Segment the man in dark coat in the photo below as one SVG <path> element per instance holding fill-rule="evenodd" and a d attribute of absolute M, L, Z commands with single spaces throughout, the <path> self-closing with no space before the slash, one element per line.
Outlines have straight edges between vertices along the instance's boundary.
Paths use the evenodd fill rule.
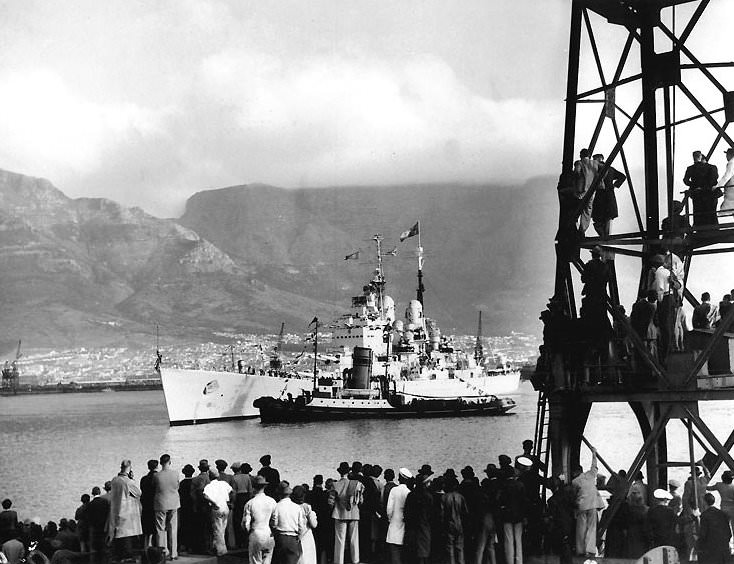
<path fill-rule="evenodd" d="M 140 479 L 141 499 L 140 498 L 141 508 L 141 520 L 144 538 L 144 548 L 147 548 L 155 544 L 155 512 L 154 508 L 155 488 L 153 478 L 157 471 L 159 460 L 152 459 L 147 461 L 148 473 Z"/>
<path fill-rule="evenodd" d="M 271 454 L 267 454 L 262 456 L 259 461 L 263 467 L 258 471 L 257 475 L 263 476 L 269 484 L 265 488 L 265 494 L 276 499 L 277 488 L 280 483 L 280 475 L 278 470 L 271 467 Z"/>
<path fill-rule="evenodd" d="M 594 227 L 600 238 L 607 239 L 610 234 L 612 220 L 618 217 L 618 207 L 615 192 L 626 180 L 626 175 L 610 166 L 598 185 L 595 193 L 592 214 L 592 218 Z M 605 165 L 603 154 L 594 154 L 593 159 L 598 162 L 600 171 Z"/>
<path fill-rule="evenodd" d="M 105 542 L 106 532 L 106 526 L 110 507 L 109 494 L 101 495 L 100 487 L 96 486 L 92 488 L 92 498 L 86 508 L 86 516 L 89 528 L 89 533 L 91 557 L 90 560 L 92 564 L 99 564 L 107 561 L 107 550 Z"/>
<path fill-rule="evenodd" d="M 675 546 L 676 542 L 675 533 L 676 519 L 676 515 L 673 509 L 668 506 L 669 501 L 674 497 L 667 490 L 661 489 L 656 489 L 653 494 L 654 504 L 649 510 L 647 514 L 647 524 L 651 541 L 651 547 L 668 546 Z"/>
<path fill-rule="evenodd" d="M 729 542 L 731 534 L 728 518 L 724 512 L 714 507 L 715 497 L 708 492 L 704 497 L 705 508 L 700 517 L 700 532 L 697 542 L 698 558 L 699 564 L 723 564 L 728 561 L 730 555 L 729 550 Z"/>
<path fill-rule="evenodd" d="M 192 552 L 201 554 L 209 552 L 211 541 L 211 526 L 210 509 L 208 501 L 203 496 L 203 490 L 210 483 L 209 470 L 209 464 L 207 459 L 201 459 L 198 466 L 200 473 L 192 479 L 190 491 L 191 495 L 192 505 L 193 526 L 191 530 L 192 536 L 191 541 L 191 546 Z"/>
<path fill-rule="evenodd" d="M 413 555 L 417 564 L 427 564 L 431 556 L 431 547 L 432 543 L 431 532 L 433 513 L 433 497 L 426 487 L 425 482 L 428 476 L 424 474 L 418 474 L 416 478 L 416 485 L 414 490 L 407 495 L 404 510 L 404 516 L 406 529 L 404 543 L 409 553 Z"/>
<path fill-rule="evenodd" d="M 693 203 L 693 226 L 710 225 L 718 225 L 717 214 L 717 197 L 714 191 L 718 178 L 717 166 L 707 163 L 701 151 L 694 151 L 692 155 L 694 163 L 686 169 L 683 181 L 689 188 L 687 192 Z"/>

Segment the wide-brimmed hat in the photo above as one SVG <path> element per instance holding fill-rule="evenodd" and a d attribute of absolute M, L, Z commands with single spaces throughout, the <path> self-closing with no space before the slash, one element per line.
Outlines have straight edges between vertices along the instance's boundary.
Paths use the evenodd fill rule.
<path fill-rule="evenodd" d="M 338 473 L 341 474 L 345 474 L 349 472 L 350 470 L 350 466 L 347 462 L 343 461 L 339 465 L 337 469 Z"/>
<path fill-rule="evenodd" d="M 423 464 L 419 470 L 419 474 L 427 476 L 433 474 L 432 470 L 431 465 L 427 464 Z"/>
<path fill-rule="evenodd" d="M 262 456 L 261 456 L 259 460 L 260 463 L 264 465 L 272 463 L 271 462 L 271 456 L 270 454 L 266 454 Z"/>
<path fill-rule="evenodd" d="M 253 477 L 251 482 L 253 486 L 264 486 L 268 484 L 268 483 L 265 477 L 260 475 L 256 475 L 258 476 Z"/>
<path fill-rule="evenodd" d="M 670 479 L 667 484 L 671 487 L 675 488 L 679 488 L 680 486 L 680 482 L 674 479 Z"/>
<path fill-rule="evenodd" d="M 234 470 L 238 470 L 242 465 L 242 463 L 240 462 L 234 462 L 229 466 Z"/>

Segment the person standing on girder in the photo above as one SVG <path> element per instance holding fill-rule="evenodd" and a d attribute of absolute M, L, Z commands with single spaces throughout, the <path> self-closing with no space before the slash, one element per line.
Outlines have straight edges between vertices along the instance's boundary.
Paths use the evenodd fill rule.
<path fill-rule="evenodd" d="M 592 214 L 595 229 L 600 238 L 607 240 L 610 234 L 612 220 L 618 217 L 618 207 L 615 192 L 626 180 L 626 175 L 610 166 L 599 182 L 594 196 Z M 605 166 L 604 155 L 600 154 L 595 154 L 592 159 L 598 163 L 598 169 L 600 170 Z"/>
<path fill-rule="evenodd" d="M 586 198 L 587 194 L 599 171 L 600 167 L 598 161 L 592 160 L 590 150 L 585 148 L 580 151 L 580 159 L 574 162 L 575 194 L 577 199 L 582 201 Z M 591 195 L 583 206 L 578 222 L 578 233 L 583 236 L 591 223 L 594 198 L 594 194 Z"/>
<path fill-rule="evenodd" d="M 598 491 L 596 487 L 598 470 L 597 463 L 597 451 L 592 447 L 592 462 L 589 470 L 585 472 L 580 465 L 575 468 L 572 483 L 576 497 L 576 554 L 580 556 L 595 557 L 597 553 L 597 529 L 599 501 Z"/>
<path fill-rule="evenodd" d="M 609 358 L 609 350 L 611 342 L 612 328 L 607 315 L 607 286 L 610 276 L 610 272 L 606 262 L 602 260 L 602 248 L 596 245 L 591 251 L 592 258 L 584 266 L 584 271 L 581 278 L 584 285 L 582 292 L 583 297 L 580 315 L 584 334 L 589 340 L 588 353 L 592 362 L 598 359 L 605 363 Z M 587 372 L 584 379 L 589 382 L 589 376 Z M 601 378 L 601 374 L 597 374 L 597 378 Z"/>
<path fill-rule="evenodd" d="M 726 168 L 724 173 L 717 184 L 717 188 L 722 190 L 724 194 L 724 199 L 719 209 L 719 216 L 730 216 L 734 215 L 734 148 L 730 147 L 725 152 L 727 160 Z"/>
<path fill-rule="evenodd" d="M 693 152 L 693 164 L 687 167 L 683 181 L 688 187 L 687 192 L 693 203 L 693 223 L 694 227 L 706 225 L 718 225 L 716 209 L 717 196 L 714 190 L 718 177 L 718 171 L 716 166 L 708 163 L 701 151 L 697 150 Z"/>

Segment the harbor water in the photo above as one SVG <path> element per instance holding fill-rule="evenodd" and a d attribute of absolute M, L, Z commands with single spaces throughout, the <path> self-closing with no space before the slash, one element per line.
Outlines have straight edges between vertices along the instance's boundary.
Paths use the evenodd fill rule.
<path fill-rule="evenodd" d="M 177 469 L 188 463 L 196 466 L 200 458 L 250 462 L 256 473 L 260 455 L 270 453 L 283 478 L 295 483 L 309 482 L 315 473 L 336 477 L 335 469 L 341 460 L 377 463 L 386 468 L 408 467 L 414 471 L 426 462 L 440 473 L 451 467 L 458 471 L 469 463 L 480 477 L 488 461 L 496 463 L 499 454 L 518 455 L 521 451 L 521 442 L 534 434 L 537 393 L 525 382 L 513 396 L 518 405 L 510 416 L 442 419 L 363 421 L 263 425 L 259 419 L 178 427 L 168 426 L 163 395 L 161 391 L 32 395 L 0 398 L 0 498 L 11 498 L 20 516 L 48 521 L 72 516 L 82 494 L 116 476 L 121 458 L 131 458 L 136 480 L 146 472 L 146 461 L 169 452 Z M 642 443 L 633 415 L 626 404 L 596 404 L 585 435 L 614 468 L 627 468 Z M 731 427 L 726 418 L 731 402 L 702 403 L 701 413 L 723 442 Z M 669 459 L 687 460 L 687 436 L 682 423 L 669 426 Z M 685 480 L 687 471 L 674 468 L 670 476 Z M 588 466 L 589 454 L 585 451 L 582 462 Z"/>

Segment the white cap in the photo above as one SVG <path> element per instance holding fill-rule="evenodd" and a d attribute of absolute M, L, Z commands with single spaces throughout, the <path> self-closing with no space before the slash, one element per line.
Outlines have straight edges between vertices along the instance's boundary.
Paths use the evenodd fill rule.
<path fill-rule="evenodd" d="M 413 474 L 406 468 L 400 468 L 399 471 L 399 476 L 401 476 L 404 478 L 408 479 L 413 477 Z"/>
<path fill-rule="evenodd" d="M 517 464 L 527 468 L 531 468 L 533 465 L 533 460 L 528 457 L 524 456 L 519 456 L 516 460 Z"/>
<path fill-rule="evenodd" d="M 664 500 L 669 500 L 673 499 L 673 496 L 666 490 L 658 488 L 653 492 L 653 496 L 655 499 Z"/>

